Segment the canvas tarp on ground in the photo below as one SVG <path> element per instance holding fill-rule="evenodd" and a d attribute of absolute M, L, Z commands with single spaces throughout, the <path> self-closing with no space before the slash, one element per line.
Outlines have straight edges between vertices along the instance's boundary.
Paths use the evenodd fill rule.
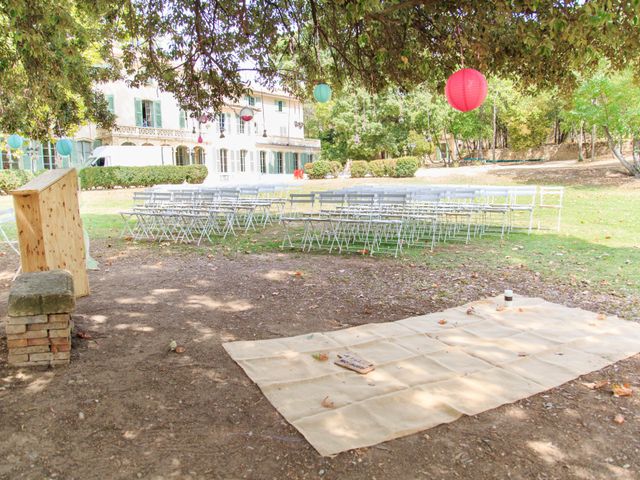
<path fill-rule="evenodd" d="M 444 311 L 388 323 L 373 323 L 347 329 L 276 339 L 225 343 L 224 348 L 258 386 L 273 405 L 324 456 L 355 448 L 369 446 L 456 420 L 463 415 L 473 415 L 536 394 L 640 352 L 640 324 L 551 303 L 541 299 L 516 296 L 513 306 L 501 310 L 501 297 L 486 299 Z M 337 353 L 353 352 L 376 364 L 376 369 L 364 376 L 334 365 Z M 317 353 L 326 353 L 330 359 L 324 362 L 313 357 Z"/>

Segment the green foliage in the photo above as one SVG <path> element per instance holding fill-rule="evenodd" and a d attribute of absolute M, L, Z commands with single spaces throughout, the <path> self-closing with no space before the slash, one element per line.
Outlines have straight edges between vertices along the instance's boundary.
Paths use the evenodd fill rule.
<path fill-rule="evenodd" d="M 386 175 L 387 170 L 385 164 L 385 160 L 373 160 L 369 162 L 369 170 L 372 176 L 377 177 L 382 177 Z"/>
<path fill-rule="evenodd" d="M 0 170 L 0 191 L 2 194 L 6 194 L 15 189 L 25 184 L 35 177 L 35 174 L 30 171 L 24 170 Z"/>
<path fill-rule="evenodd" d="M 342 171 L 343 170 L 343 166 L 341 162 L 337 161 L 329 161 L 331 169 L 331 173 L 332 175 L 337 177 Z"/>
<path fill-rule="evenodd" d="M 332 166 L 331 162 L 323 160 L 318 161 L 305 164 L 305 171 L 310 179 L 324 179 L 328 175 L 332 174 Z"/>
<path fill-rule="evenodd" d="M 79 176 L 82 189 L 126 187 L 144 187 L 162 184 L 180 184 L 185 182 L 195 184 L 201 184 L 207 176 L 207 168 L 203 165 L 175 166 L 170 165 L 163 166 L 131 167 L 90 167 L 80 170 Z"/>
<path fill-rule="evenodd" d="M 414 157 L 402 157 L 397 159 L 396 160 L 396 165 L 393 177 L 413 177 L 420 166 L 420 162 L 418 158 Z"/>
<path fill-rule="evenodd" d="M 369 172 L 369 162 L 362 160 L 355 160 L 357 161 L 352 161 L 351 166 L 351 177 L 358 178 L 365 177 Z"/>

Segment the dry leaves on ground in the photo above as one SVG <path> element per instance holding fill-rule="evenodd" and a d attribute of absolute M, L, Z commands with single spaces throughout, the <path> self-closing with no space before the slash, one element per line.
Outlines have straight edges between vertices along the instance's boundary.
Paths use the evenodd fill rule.
<path fill-rule="evenodd" d="M 631 388 L 630 384 L 626 383 L 624 384 L 613 384 L 611 388 L 612 394 L 613 392 L 614 397 L 618 397 L 631 396 L 633 392 L 632 388 Z"/>
<path fill-rule="evenodd" d="M 335 408 L 335 406 L 334 402 L 329 399 L 329 396 L 327 396 L 322 400 L 321 404 L 324 408 L 328 408 L 331 409 Z"/>

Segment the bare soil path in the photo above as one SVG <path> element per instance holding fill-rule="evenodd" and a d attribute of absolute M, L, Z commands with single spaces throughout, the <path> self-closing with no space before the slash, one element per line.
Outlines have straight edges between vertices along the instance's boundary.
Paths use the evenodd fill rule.
<path fill-rule="evenodd" d="M 138 479 L 281 479 L 285 478 L 368 479 L 410 478 L 451 479 L 640 479 L 640 355 L 529 399 L 370 448 L 343 453 L 332 459 L 320 457 L 294 428 L 286 423 L 220 346 L 225 340 L 274 338 L 371 322 L 391 321 L 417 314 L 436 311 L 490 295 L 509 287 L 522 294 L 607 313 L 634 311 L 640 302 L 640 295 L 624 297 L 586 293 L 579 287 L 542 280 L 532 272 L 516 266 L 478 272 L 473 266 L 428 268 L 405 261 L 290 253 L 209 257 L 171 247 L 95 243 L 93 248 L 103 269 L 91 274 L 92 295 L 80 300 L 75 317 L 77 331 L 86 332 L 92 339 L 75 338 L 71 366 L 49 370 L 17 370 L 6 367 L 6 342 L 0 339 L 0 479 Z M 581 383 L 605 379 L 633 384 L 635 396 L 615 399 L 607 390 L 591 390 Z M 16 259 L 0 257 L 0 305 L 4 308 L 8 282 Z M 169 342 L 174 339 L 187 350 L 181 355 L 166 352 Z M 622 425 L 612 421 L 617 414 L 624 416 Z"/>

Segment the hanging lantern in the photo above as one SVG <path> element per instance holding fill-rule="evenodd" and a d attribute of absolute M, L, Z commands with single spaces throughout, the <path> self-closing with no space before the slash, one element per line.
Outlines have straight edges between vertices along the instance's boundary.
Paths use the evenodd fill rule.
<path fill-rule="evenodd" d="M 470 111 L 480 106 L 484 101 L 487 95 L 488 88 L 486 79 L 482 73 L 474 69 L 464 68 L 454 73 L 448 78 L 445 89 L 445 93 L 448 103 L 454 108 L 460 111 L 465 112 Z"/>
<path fill-rule="evenodd" d="M 328 102 L 331 98 L 332 94 L 332 90 L 329 85 L 324 83 L 320 83 L 315 86 L 313 91 L 313 95 L 316 101 L 320 103 L 324 103 Z"/>
<path fill-rule="evenodd" d="M 16 134 L 13 134 L 8 137 L 8 144 L 11 149 L 16 149 L 20 148 L 23 144 L 23 139 L 20 135 Z"/>
<path fill-rule="evenodd" d="M 208 116 L 205 114 L 204 114 L 199 117 L 199 122 L 202 124 L 206 124 L 208 120 Z"/>
<path fill-rule="evenodd" d="M 71 141 L 67 139 L 61 139 L 56 142 L 56 150 L 60 156 L 69 156 L 71 153 L 73 149 L 73 145 Z"/>
<path fill-rule="evenodd" d="M 239 115 L 240 117 L 243 121 L 250 121 L 254 118 L 254 113 L 252 109 L 248 107 L 243 107 L 240 111 Z"/>
<path fill-rule="evenodd" d="M 201 134 L 199 134 L 197 141 L 199 143 L 203 143 L 203 139 Z"/>

